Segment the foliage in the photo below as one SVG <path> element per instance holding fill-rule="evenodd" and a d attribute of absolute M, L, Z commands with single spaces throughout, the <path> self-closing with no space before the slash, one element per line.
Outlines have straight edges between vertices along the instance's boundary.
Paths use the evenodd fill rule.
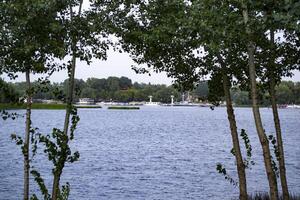
<path fill-rule="evenodd" d="M 17 91 L 16 92 L 16 88 L 12 83 L 8 83 L 1 79 L 0 80 L 0 102 L 5 103 L 14 102 L 18 102 L 19 98 L 19 95 Z"/>
<path fill-rule="evenodd" d="M 233 186 L 237 186 L 238 184 L 238 182 L 231 177 L 227 172 L 224 166 L 220 163 L 218 163 L 216 167 L 216 169 L 218 172 L 219 173 L 223 175 L 225 179 L 229 181 L 231 185 L 232 184 Z"/>
<path fill-rule="evenodd" d="M 249 137 L 248 136 L 248 135 L 244 129 L 241 129 L 241 131 L 240 135 L 242 138 L 243 139 L 246 150 L 246 155 L 247 153 L 246 159 L 244 159 L 244 164 L 246 168 L 250 168 L 251 170 L 251 165 L 255 165 L 255 163 L 252 159 L 252 148 Z"/>
<path fill-rule="evenodd" d="M 85 81 L 77 79 L 75 81 L 75 87 L 79 92 L 75 97 L 76 101 L 79 98 L 91 98 L 100 101 L 119 101 L 123 102 L 136 101 L 148 101 L 149 99 L 148 95 L 152 95 L 154 101 L 161 101 L 165 103 L 170 102 L 170 95 L 174 95 L 176 100 L 180 100 L 180 94 L 175 88 L 171 86 L 146 84 L 140 83 L 135 82 L 134 84 L 131 83 L 132 81 L 126 77 L 116 78 L 118 77 L 109 77 L 105 79 L 90 78 Z M 61 83 L 57 83 L 49 84 L 43 86 L 38 82 L 33 82 L 33 88 L 36 88 L 33 97 L 36 100 L 41 99 L 66 100 L 68 80 Z M 11 84 L 14 89 L 21 95 L 25 94 L 26 86 L 24 82 L 20 82 Z M 199 95 L 197 91 L 191 93 L 196 95 Z M 44 88 L 42 90 L 37 88 Z M 126 80 L 127 82 L 123 81 Z"/>
<path fill-rule="evenodd" d="M 254 61 L 257 66 L 255 73 L 258 77 L 260 93 L 262 104 L 268 105 L 267 85 L 273 75 L 276 80 L 276 84 L 280 82 L 281 76 L 291 76 L 291 69 L 299 69 L 299 10 L 300 6 L 298 1 L 284 1 L 280 2 L 268 1 L 216 1 L 212 0 L 198 1 L 149 1 L 145 0 L 137 1 L 108 1 L 92 0 L 91 10 L 76 15 L 72 8 L 78 6 L 81 11 L 82 1 L 49 1 L 43 0 L 35 1 L 25 0 L 21 1 L 17 0 L 7 1 L 2 0 L 0 6 L 0 24 L 2 28 L 0 32 L 0 43 L 4 48 L 0 48 L 0 73 L 7 72 L 12 79 L 16 72 L 52 73 L 63 68 L 68 68 L 69 79 L 60 85 L 48 86 L 38 84 L 30 89 L 26 86 L 22 91 L 16 93 L 11 84 L 2 84 L 0 100 L 6 103 L 17 100 L 18 95 L 39 98 L 59 99 L 67 102 L 67 113 L 65 130 L 54 128 L 52 134 L 44 136 L 40 134 L 39 139 L 45 146 L 45 151 L 54 165 L 53 171 L 55 175 L 60 177 L 63 168 L 66 161 L 73 162 L 79 158 L 79 153 L 72 154 L 67 142 L 73 139 L 75 129 L 79 119 L 76 109 L 72 107 L 74 89 L 77 98 L 86 97 L 108 101 L 116 100 L 125 102 L 146 100 L 149 95 L 153 95 L 155 101 L 168 102 L 171 94 L 178 98 L 179 93 L 172 87 L 132 83 L 127 77 L 110 77 L 106 80 L 101 79 L 77 80 L 73 88 L 76 58 L 85 61 L 90 64 L 93 57 L 105 60 L 107 50 L 112 43 L 107 35 L 113 33 L 120 38 L 120 46 L 129 53 L 137 64 L 146 64 L 147 67 L 133 68 L 138 72 L 145 73 L 149 72 L 149 68 L 157 72 L 166 71 L 169 77 L 173 77 L 181 91 L 191 90 L 208 74 L 211 78 L 207 85 L 200 90 L 194 90 L 194 94 L 199 94 L 199 99 L 216 101 L 223 100 L 224 94 L 220 85 L 226 81 L 220 76 L 224 73 L 228 80 L 229 86 L 238 86 L 233 95 L 237 104 L 248 104 L 247 95 L 250 88 L 248 82 L 246 43 L 250 40 L 255 46 Z M 299 85 L 290 87 L 288 83 L 277 86 L 279 103 L 299 103 Z M 278 40 L 271 45 L 268 36 L 270 30 L 283 32 L 283 40 Z M 245 5 L 249 9 L 250 21 L 246 26 L 242 23 L 241 14 Z M 249 139 L 246 133 L 242 131 L 242 135 L 247 151 L 247 161 L 251 154 L 251 147 Z M 54 58 L 64 59 L 67 54 L 73 58 L 60 66 L 56 64 Z M 37 172 L 32 172 L 45 195 L 47 193 Z M 69 186 L 67 185 L 61 189 L 60 194 L 65 198 L 69 192 Z M 231 181 L 222 165 L 218 165 L 217 170 Z M 31 128 L 32 140 L 35 149 L 37 138 L 33 136 L 37 129 Z M 22 145 L 23 141 L 21 137 L 12 135 L 18 145 Z M 70 134 L 67 135 L 69 119 L 68 112 L 71 112 Z M 3 111 L 4 119 L 13 115 Z M 251 34 L 246 33 L 247 28 L 251 30 Z M 271 139 L 272 144 L 276 143 L 273 137 Z"/>
<path fill-rule="evenodd" d="M 117 90 L 113 91 L 112 86 L 107 83 L 110 77 L 106 79 L 90 78 L 85 81 L 76 78 L 75 83 L 77 90 L 82 91 L 77 95 L 76 99 L 81 98 L 91 98 L 100 101 L 118 101 L 122 102 L 139 101 L 149 101 L 148 95 L 152 95 L 154 101 L 160 101 L 164 103 L 170 103 L 170 95 L 175 95 L 175 100 L 180 101 L 181 97 L 180 92 L 172 86 L 159 85 L 140 83 L 136 82 L 132 84 L 132 81 L 126 77 L 117 78 L 116 76 L 113 80 L 118 84 Z M 46 83 L 41 86 L 41 82 L 37 81 L 32 84 L 35 91 L 33 95 L 34 99 L 48 99 L 65 101 L 66 94 L 67 80 L 61 83 Z M 283 81 L 276 87 L 277 93 L 277 100 L 278 104 L 300 104 L 300 82 Z M 196 88 L 190 92 L 193 101 L 197 101 L 199 100 L 204 101 L 211 100 L 209 86 L 213 82 L 207 81 L 203 81 L 198 84 Z M 231 89 L 232 100 L 236 105 L 243 106 L 248 106 L 251 104 L 249 92 L 244 90 L 240 86 L 236 86 Z M 9 84 L 11 89 L 17 96 L 11 99 L 3 96 L 4 94 L 0 92 L 0 99 L 7 99 L 1 102 L 10 102 L 23 96 L 26 90 L 26 86 L 24 82 L 8 83 L 3 84 Z M 267 91 L 261 95 L 261 105 L 266 106 L 270 105 L 269 93 Z M 122 80 L 128 80 L 127 84 L 122 83 Z M 219 100 L 223 100 L 219 95 Z M 218 83 L 216 86 L 220 88 Z"/>
<path fill-rule="evenodd" d="M 279 161 L 279 158 L 280 156 L 278 148 L 276 139 L 273 135 L 269 135 L 268 138 L 269 142 L 271 143 L 273 148 L 273 152 L 277 161 Z M 272 168 L 277 177 L 279 177 L 279 170 L 276 162 L 273 157 L 274 156 L 271 156 L 271 160 Z"/>
<path fill-rule="evenodd" d="M 52 161 L 53 165 L 52 171 L 54 175 L 63 168 L 66 162 L 73 163 L 79 159 L 80 155 L 78 151 L 72 152 L 67 142 L 74 139 L 74 132 L 79 121 L 79 117 L 77 114 L 77 109 L 73 106 L 72 111 L 70 130 L 70 134 L 66 135 L 63 131 L 57 128 L 53 128 L 52 133 L 44 135 L 40 133 L 35 141 L 44 145 L 44 153 L 46 153 L 48 157 L 49 161 Z M 48 190 L 45 185 L 43 180 L 40 175 L 36 170 L 32 170 L 31 173 L 34 177 L 40 188 L 40 189 L 46 200 L 49 196 Z M 70 191 L 69 182 L 61 188 L 59 193 L 60 195 L 59 199 L 67 199 Z"/>
<path fill-rule="evenodd" d="M 65 109 L 66 107 L 66 105 L 64 104 L 47 104 L 37 103 L 33 103 L 32 105 L 32 109 Z M 15 104 L 6 104 L 0 103 L 0 108 L 2 109 L 9 110 L 14 109 L 12 110 L 17 109 L 26 109 L 26 105 L 21 103 Z M 4 110 L 3 112 L 5 112 Z"/>
<path fill-rule="evenodd" d="M 14 77 L 13 73 L 31 71 L 40 73 L 54 70 L 56 68 L 56 64 L 53 59 L 54 56 L 60 58 L 62 58 L 65 54 L 62 33 L 63 32 L 62 21 L 58 16 L 58 13 L 62 11 L 66 5 L 62 2 L 41 0 L 35 2 L 27 0 L 21 1 L 14 0 L 10 1 L 3 1 L 1 8 L 1 13 L 5 14 L 1 20 L 3 27 L 1 37 L 1 41 L 5 48 L 2 48 L 0 56 L 1 62 L 1 72 L 7 72 L 13 77 Z"/>
<path fill-rule="evenodd" d="M 31 170 L 31 173 L 34 178 L 35 181 L 38 185 L 43 196 L 44 196 L 44 200 L 50 200 L 51 198 L 51 197 L 45 184 L 44 181 L 41 176 L 39 172 L 35 170 Z M 34 193 L 31 198 L 31 200 L 38 200 L 37 196 Z"/>
<path fill-rule="evenodd" d="M 255 165 L 255 163 L 252 159 L 252 147 L 250 141 L 250 140 L 247 133 L 246 133 L 245 129 L 241 129 L 241 131 L 240 135 L 244 143 L 246 149 L 246 153 L 247 155 L 245 160 L 244 158 L 244 165 L 246 169 L 251 169 L 251 166 L 254 165 Z M 237 186 L 238 184 L 238 182 L 233 179 L 227 172 L 225 167 L 220 163 L 217 163 L 217 165 L 216 170 L 225 177 L 225 179 L 229 181 L 231 185 Z M 230 152 L 234 157 L 235 155 L 235 150 L 233 147 Z"/>

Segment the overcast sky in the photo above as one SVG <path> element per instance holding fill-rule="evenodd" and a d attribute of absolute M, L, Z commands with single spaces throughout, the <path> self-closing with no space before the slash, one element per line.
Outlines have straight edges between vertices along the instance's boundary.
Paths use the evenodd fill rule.
<path fill-rule="evenodd" d="M 89 66 L 84 62 L 77 62 L 76 77 L 77 79 L 81 79 L 85 80 L 90 77 L 101 78 L 106 78 L 110 76 L 114 76 L 118 77 L 125 76 L 129 78 L 134 82 L 138 82 L 158 84 L 164 84 L 168 85 L 172 84 L 172 79 L 168 78 L 165 73 L 161 73 L 157 74 L 152 72 L 151 76 L 144 74 L 136 74 L 134 70 L 131 69 L 131 66 L 135 64 L 129 56 L 128 54 L 124 53 L 115 52 L 111 49 L 108 53 L 108 60 L 104 61 L 94 60 Z M 53 82 L 60 82 L 64 81 L 67 77 L 67 71 L 62 71 L 60 72 L 54 73 L 50 79 Z M 294 78 L 284 78 L 287 80 L 300 81 L 300 72 L 296 70 Z M 14 81 L 25 81 L 25 74 L 18 74 L 19 78 Z M 89 9 L 89 1 L 84 1 L 83 9 Z M 34 76 L 32 80 L 36 80 L 39 76 Z M 2 76 L 6 81 L 10 80 L 6 77 Z"/>
<path fill-rule="evenodd" d="M 138 82 L 158 84 L 165 84 L 169 85 L 172 84 L 172 79 L 168 78 L 165 73 L 161 73 L 157 74 L 152 72 L 151 76 L 142 74 L 136 74 L 130 67 L 135 64 L 129 56 L 128 54 L 115 52 L 111 50 L 108 53 L 108 60 L 104 61 L 94 60 L 89 67 L 85 62 L 78 62 L 76 72 L 76 78 L 85 80 L 90 77 L 101 78 L 106 78 L 110 76 L 114 76 L 118 77 L 125 76 L 129 78 L 134 82 Z M 53 74 L 50 80 L 53 82 L 61 82 L 67 78 L 67 74 L 66 71 L 61 71 Z M 295 70 L 295 77 L 286 79 L 287 80 L 300 81 L 300 72 Z M 25 79 L 24 74 L 19 74 L 19 78 L 15 81 L 24 81 Z M 4 80 L 8 80 L 8 78 L 3 75 Z M 33 79 L 38 79 L 36 78 L 40 76 L 34 76 Z"/>
<path fill-rule="evenodd" d="M 108 58 L 106 61 L 94 60 L 89 66 L 84 62 L 77 61 L 76 72 L 76 78 L 85 80 L 90 77 L 99 78 L 106 78 L 110 76 L 114 76 L 118 77 L 125 76 L 129 78 L 134 82 L 138 82 L 158 84 L 164 84 L 168 85 L 172 84 L 172 79 L 168 78 L 165 73 L 151 73 L 151 77 L 147 74 L 136 74 L 134 70 L 130 69 L 132 65 L 136 65 L 129 56 L 128 54 L 115 52 L 111 49 L 108 53 Z M 50 79 L 53 82 L 62 82 L 67 78 L 67 74 L 66 70 L 57 72 L 52 75 Z M 25 74 L 18 74 L 18 78 L 13 82 L 25 81 Z M 32 79 L 35 80 L 39 77 L 42 77 L 39 75 L 34 75 Z M 7 81 L 10 80 L 5 76 L 1 76 Z"/>

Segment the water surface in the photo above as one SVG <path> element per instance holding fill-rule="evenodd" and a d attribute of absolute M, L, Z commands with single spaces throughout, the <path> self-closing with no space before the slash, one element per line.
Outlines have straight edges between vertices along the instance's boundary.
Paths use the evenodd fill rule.
<path fill-rule="evenodd" d="M 67 165 L 63 173 L 62 183 L 69 182 L 71 186 L 70 199 L 167 199 L 230 199 L 238 197 L 238 189 L 232 185 L 216 172 L 216 163 L 222 162 L 232 177 L 237 178 L 234 162 L 234 158 L 230 153 L 232 146 L 225 108 L 217 108 L 213 111 L 208 108 L 160 107 L 143 107 L 139 110 L 83 109 L 79 111 L 81 119 L 75 134 L 75 139 L 72 143 L 72 149 L 80 152 L 80 161 Z M 10 139 L 10 133 L 23 134 L 25 125 L 24 118 L 14 120 L 0 121 L 0 199 L 22 199 L 23 158 L 20 151 Z M 291 192 L 300 191 L 300 123 L 300 110 L 282 109 L 280 113 L 284 140 L 288 183 Z M 248 189 L 250 193 L 255 192 L 268 191 L 267 179 L 262 162 L 262 151 L 255 131 L 251 108 L 236 108 L 236 114 L 239 129 L 243 128 L 248 132 L 253 148 L 253 158 L 256 163 L 247 173 Z M 33 110 L 33 126 L 39 127 L 41 132 L 49 133 L 53 127 L 62 128 L 64 116 L 64 110 Z M 32 165 L 42 173 L 47 185 L 50 189 L 52 179 L 51 172 L 52 165 L 43 154 L 41 145 L 39 152 Z M 274 133 L 271 109 L 266 108 L 261 110 L 265 128 L 268 134 Z M 39 194 L 35 182 L 31 180 L 32 185 L 31 192 Z"/>

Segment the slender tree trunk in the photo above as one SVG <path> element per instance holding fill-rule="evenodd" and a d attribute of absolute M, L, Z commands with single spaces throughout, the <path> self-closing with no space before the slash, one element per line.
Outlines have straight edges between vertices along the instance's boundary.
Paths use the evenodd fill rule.
<path fill-rule="evenodd" d="M 228 84 L 228 79 L 227 75 L 223 72 L 223 87 L 225 95 L 228 120 L 230 125 L 232 140 L 233 145 L 237 164 L 237 168 L 239 181 L 240 199 L 241 200 L 246 200 L 248 199 L 247 190 L 247 186 L 245 169 L 245 165 L 244 165 L 239 142 L 237 129 L 234 111 L 233 109 L 230 91 L 230 88 Z"/>
<path fill-rule="evenodd" d="M 76 57 L 76 45 L 77 41 L 73 36 L 72 39 L 72 47 L 71 45 L 72 53 L 72 60 L 70 68 L 68 91 L 67 107 L 65 117 L 63 134 L 66 135 L 66 144 L 62 148 L 62 155 L 59 161 L 59 163 L 54 172 L 54 176 L 52 192 L 52 200 L 56 200 L 58 198 L 60 178 L 67 158 L 66 154 L 66 150 L 64 147 L 67 147 L 68 143 L 68 132 L 69 126 L 72 107 L 73 101 L 74 92 L 75 84 L 75 77 Z M 78 16 L 80 16 L 82 7 L 83 0 L 81 0 L 79 5 L 79 9 Z M 72 5 L 70 5 L 70 7 L 71 23 L 73 20 L 73 14 Z"/>
<path fill-rule="evenodd" d="M 273 115 L 274 122 L 276 133 L 277 143 L 279 156 L 278 159 L 279 163 L 280 177 L 283 195 L 284 200 L 289 200 L 289 195 L 287 182 L 286 173 L 283 144 L 282 137 L 281 129 L 276 99 L 276 92 L 275 88 L 276 84 L 273 65 L 275 64 L 275 62 L 273 58 L 269 67 L 270 81 L 270 92 L 271 100 Z M 270 29 L 270 39 L 272 44 L 274 44 L 274 31 Z"/>
<path fill-rule="evenodd" d="M 75 75 L 76 57 L 73 53 L 69 80 L 68 93 L 67 108 L 66 110 L 64 126 L 64 134 L 67 135 L 69 127 L 71 112 L 73 102 Z M 65 162 L 67 157 L 66 156 L 66 149 L 62 147 L 62 154 L 63 154 L 59 161 L 59 163 L 54 172 L 54 176 L 52 192 L 52 200 L 56 200 L 58 198 L 59 190 L 59 185 L 60 179 Z M 66 142 L 65 147 L 68 145 L 68 139 L 64 142 Z"/>
<path fill-rule="evenodd" d="M 230 87 L 229 83 L 228 76 L 226 73 L 224 63 L 220 55 L 218 54 L 217 56 L 220 63 L 222 67 L 222 71 L 223 87 L 226 103 L 227 113 L 228 119 L 230 126 L 232 141 L 237 165 L 237 169 L 239 181 L 239 188 L 240 192 L 239 199 L 242 200 L 246 200 L 248 199 L 247 190 L 247 183 L 246 178 L 245 167 L 242 156 L 240 146 L 235 116 L 233 107 L 232 102 L 232 100 L 230 92 Z"/>
<path fill-rule="evenodd" d="M 255 68 L 254 57 L 255 47 L 252 41 L 250 39 L 247 46 L 247 50 L 249 58 L 248 59 L 249 71 L 251 90 L 252 104 L 252 108 L 256 127 L 260 142 L 262 147 L 265 166 L 266 171 L 268 179 L 270 190 L 270 194 L 271 200 L 278 200 L 278 190 L 276 177 L 274 172 L 272 168 L 271 159 L 271 155 L 269 147 L 269 142 L 264 130 L 262 123 L 257 97 L 257 91 L 256 72 Z M 249 28 L 248 23 L 249 20 L 247 7 L 244 4 L 243 13 L 244 22 L 246 26 L 246 31 L 249 36 L 251 32 Z"/>
<path fill-rule="evenodd" d="M 275 83 L 274 79 L 272 79 L 270 85 L 270 92 L 272 108 L 274 121 L 276 132 L 277 143 L 279 156 L 278 159 L 279 163 L 280 177 L 283 195 L 283 199 L 285 200 L 289 200 L 289 195 L 287 182 L 286 173 L 285 163 L 284 154 L 283 144 L 281 130 L 280 122 L 279 117 L 276 100 Z"/>
<path fill-rule="evenodd" d="M 29 159 L 29 140 L 30 136 L 31 120 L 31 110 L 32 98 L 30 76 L 30 70 L 28 69 L 25 74 L 26 74 L 27 95 L 26 101 L 27 106 L 26 107 L 26 121 L 25 136 L 23 152 L 24 156 L 24 200 L 28 200 L 29 198 L 29 172 L 30 168 Z"/>

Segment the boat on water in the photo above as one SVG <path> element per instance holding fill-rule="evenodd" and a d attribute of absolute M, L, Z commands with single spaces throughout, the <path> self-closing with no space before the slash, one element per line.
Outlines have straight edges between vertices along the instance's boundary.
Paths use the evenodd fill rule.
<path fill-rule="evenodd" d="M 179 106 L 194 107 L 211 107 L 214 105 L 207 103 L 195 103 L 184 101 L 182 102 L 175 103 L 171 106 Z"/>
<path fill-rule="evenodd" d="M 94 99 L 88 98 L 80 98 L 78 103 L 77 101 L 78 106 L 79 105 L 94 105 L 95 103 Z"/>
<path fill-rule="evenodd" d="M 173 106 L 180 106 L 195 107 L 199 107 L 200 105 L 195 103 L 185 102 L 180 102 L 178 103 L 174 103 Z"/>
<path fill-rule="evenodd" d="M 278 108 L 283 109 L 300 109 L 300 105 L 292 104 L 280 104 L 279 103 Z"/>
<path fill-rule="evenodd" d="M 299 109 L 300 109 L 300 105 L 293 104 L 291 105 L 287 105 L 286 108 Z"/>
<path fill-rule="evenodd" d="M 130 103 L 119 102 L 115 102 L 109 101 L 111 102 L 100 102 L 96 103 L 97 105 L 108 106 L 128 106 L 129 104 Z"/>
<path fill-rule="evenodd" d="M 158 106 L 162 103 L 158 102 L 145 102 L 145 104 L 143 105 L 148 106 Z"/>

